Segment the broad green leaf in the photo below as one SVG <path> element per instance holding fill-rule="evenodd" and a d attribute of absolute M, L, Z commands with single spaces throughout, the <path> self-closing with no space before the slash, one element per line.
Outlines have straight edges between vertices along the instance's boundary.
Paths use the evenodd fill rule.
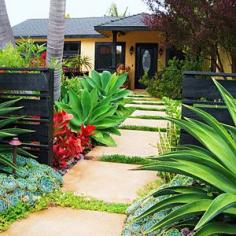
<path fill-rule="evenodd" d="M 116 146 L 116 143 L 115 142 L 109 134 L 104 132 L 95 131 L 93 134 L 92 138 L 93 138 L 98 142 L 107 146 Z"/>
<path fill-rule="evenodd" d="M 225 193 L 220 195 L 214 199 L 209 207 L 196 226 L 195 229 L 196 230 L 200 229 L 200 228 L 211 220 L 218 215 L 227 209 L 236 206 L 236 196 L 235 194 Z"/>
<path fill-rule="evenodd" d="M 171 226 L 171 225 L 180 220 L 188 217 L 192 217 L 206 211 L 206 210 L 209 206 L 211 202 L 212 201 L 208 199 L 204 199 L 202 200 L 196 201 L 182 206 L 168 214 L 164 219 L 157 223 L 145 232 L 147 234 L 162 228 Z"/>
<path fill-rule="evenodd" d="M 236 235 L 236 225 L 229 224 L 218 222 L 215 222 L 207 224 L 204 226 L 198 231 L 193 235 L 195 236 L 207 236 L 224 235 Z"/>
<path fill-rule="evenodd" d="M 222 96 L 225 103 L 229 111 L 229 113 L 230 113 L 236 127 L 236 101 L 234 97 L 218 82 L 214 79 L 213 80 L 214 82 Z"/>
<path fill-rule="evenodd" d="M 110 79 L 111 79 L 111 73 L 107 71 L 103 71 L 101 75 L 101 81 L 102 87 L 105 91 L 107 84 L 108 84 Z"/>
<path fill-rule="evenodd" d="M 205 194 L 194 193 L 190 193 L 188 194 L 183 194 L 172 196 L 159 202 L 158 202 L 152 206 L 147 210 L 135 219 L 135 221 L 141 220 L 142 219 L 155 213 L 155 212 L 159 212 L 162 210 L 169 209 L 174 207 L 184 205 L 182 204 L 187 204 L 203 199 L 210 199 L 210 197 Z"/>

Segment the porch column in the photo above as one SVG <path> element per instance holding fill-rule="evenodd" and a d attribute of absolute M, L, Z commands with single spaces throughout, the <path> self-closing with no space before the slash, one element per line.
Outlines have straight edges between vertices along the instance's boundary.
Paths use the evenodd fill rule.
<path fill-rule="evenodd" d="M 116 54 L 117 38 L 117 31 L 112 31 L 112 70 L 113 70 L 115 71 L 117 63 Z"/>

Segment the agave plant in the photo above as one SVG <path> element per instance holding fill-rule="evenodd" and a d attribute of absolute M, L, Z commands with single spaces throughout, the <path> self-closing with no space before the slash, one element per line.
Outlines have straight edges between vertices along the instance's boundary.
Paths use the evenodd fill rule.
<path fill-rule="evenodd" d="M 79 97 L 74 91 L 69 91 L 68 96 L 68 102 L 67 104 L 62 101 L 55 104 L 59 110 L 64 110 L 68 113 L 73 115 L 73 118 L 70 123 L 70 126 L 73 131 L 79 131 L 82 125 L 92 125 L 96 127 L 96 130 L 92 133 L 92 138 L 101 143 L 110 146 L 115 145 L 115 141 L 111 138 L 110 134 L 115 134 L 119 135 L 120 134 L 117 129 L 118 125 L 122 122 L 123 118 L 116 115 L 118 104 L 113 104 L 112 106 L 110 97 L 105 98 L 103 99 L 99 99 L 97 89 L 94 88 L 90 93 L 87 89 L 82 89 Z"/>
<path fill-rule="evenodd" d="M 170 213 L 163 219 L 148 229 L 145 233 L 149 233 L 158 230 L 162 230 L 173 226 L 182 228 L 186 226 L 193 225 L 194 235 L 199 236 L 226 234 L 236 235 L 236 138 L 236 101 L 226 89 L 221 84 L 214 80 L 214 82 L 220 92 L 234 123 L 234 126 L 226 125 L 221 123 L 208 113 L 196 107 L 187 107 L 193 112 L 198 115 L 201 121 L 185 118 L 183 119 L 167 118 L 189 133 L 201 143 L 202 147 L 191 145 L 182 146 L 177 150 L 163 155 L 155 159 L 153 163 L 142 167 L 141 169 L 171 172 L 180 174 L 192 177 L 197 180 L 199 184 L 195 186 L 178 186 L 161 189 L 153 193 L 153 197 L 170 196 L 167 198 L 165 197 L 160 201 L 136 218 L 137 221 L 165 209 L 170 210 Z"/>
<path fill-rule="evenodd" d="M 4 118 L 0 119 L 0 136 L 1 142 L 4 138 L 8 138 L 16 136 L 16 135 L 28 132 L 32 132 L 32 131 L 24 129 L 16 128 L 4 128 L 7 126 L 13 123 L 22 118 L 22 117 L 11 116 L 8 118 Z M 15 169 L 16 169 L 16 165 L 14 165 L 9 157 L 9 153 L 13 152 L 12 151 L 11 147 L 9 145 L 1 144 L 0 145 L 0 164 L 2 164 L 7 167 L 11 167 Z M 16 100 L 11 100 L 0 104 L 0 116 L 4 116 L 11 112 L 21 109 L 23 107 L 12 107 L 13 103 L 14 104 L 21 99 L 14 99 Z M 22 149 L 18 149 L 19 153 L 34 157 Z"/>

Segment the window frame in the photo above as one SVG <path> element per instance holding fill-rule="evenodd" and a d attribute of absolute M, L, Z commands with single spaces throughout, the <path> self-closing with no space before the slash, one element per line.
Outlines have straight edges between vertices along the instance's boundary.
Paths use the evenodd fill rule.
<path fill-rule="evenodd" d="M 112 64 L 110 68 L 98 68 L 98 59 L 100 55 L 99 56 L 99 52 L 98 48 L 101 46 L 111 46 L 112 48 L 113 43 L 111 42 L 96 42 L 95 45 L 95 70 L 100 71 L 105 71 L 103 70 L 112 71 L 114 70 L 114 68 L 112 68 Z M 122 46 L 122 51 L 121 55 L 122 59 L 123 62 L 120 63 L 125 64 L 126 60 L 126 43 L 124 42 L 117 42 L 116 45 L 118 46 Z M 117 64 L 119 64 L 118 62 Z"/>
<path fill-rule="evenodd" d="M 71 41 L 65 41 L 64 44 L 63 53 L 63 57 L 64 59 L 79 55 L 81 55 L 81 41 L 75 41 L 69 42 Z M 66 56 L 65 55 L 64 51 L 65 53 L 65 45 L 67 44 L 72 44 L 76 45 L 74 44 L 78 45 L 78 50 L 77 54 Z"/>

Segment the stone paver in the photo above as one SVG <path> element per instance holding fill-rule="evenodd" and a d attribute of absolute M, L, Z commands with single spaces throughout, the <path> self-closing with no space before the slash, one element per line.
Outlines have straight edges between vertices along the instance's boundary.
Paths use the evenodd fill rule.
<path fill-rule="evenodd" d="M 131 171 L 139 166 L 138 165 L 134 165 L 115 163 L 104 162 L 94 161 L 84 161 L 86 160 L 80 162 L 71 169 L 64 177 L 64 182 L 63 191 L 69 191 L 74 192 L 79 195 L 84 195 L 109 202 L 124 203 L 130 203 L 137 198 L 137 191 L 148 183 L 153 181 L 157 179 L 156 172 L 148 171 Z"/>
<path fill-rule="evenodd" d="M 143 108 L 154 109 L 152 108 L 157 109 L 163 109 L 166 107 L 163 105 L 154 105 L 140 104 L 126 104 L 125 107 L 135 107 L 133 108 L 137 107 L 141 107 Z"/>
<path fill-rule="evenodd" d="M 162 111 L 149 111 L 141 110 L 138 110 L 134 111 L 131 115 L 131 117 L 136 116 L 167 116 L 166 112 Z"/>
<path fill-rule="evenodd" d="M 125 120 L 121 125 L 122 126 L 131 126 L 129 125 L 136 126 L 141 126 L 159 128 L 167 128 L 169 121 L 165 120 L 157 120 L 145 119 L 141 119 L 129 118 Z"/>
<path fill-rule="evenodd" d="M 31 215 L 26 219 L 14 223 L 7 232 L 0 233 L 1 236 L 120 236 L 122 231 L 122 226 L 126 216 L 125 215 L 113 214 L 103 212 L 99 212 L 80 210 L 65 208 L 53 208 L 35 213 Z"/>
<path fill-rule="evenodd" d="M 116 154 L 128 156 L 135 156 L 146 157 L 156 155 L 158 151 L 157 150 L 157 144 L 159 140 L 160 137 L 158 132 L 143 131 L 125 130 L 120 130 L 121 134 L 121 136 L 116 136 L 114 135 L 113 137 L 116 142 L 117 146 L 115 147 L 96 146 L 94 149 L 87 154 L 87 157 L 93 158 L 100 157 L 104 155 L 112 155 Z"/>

